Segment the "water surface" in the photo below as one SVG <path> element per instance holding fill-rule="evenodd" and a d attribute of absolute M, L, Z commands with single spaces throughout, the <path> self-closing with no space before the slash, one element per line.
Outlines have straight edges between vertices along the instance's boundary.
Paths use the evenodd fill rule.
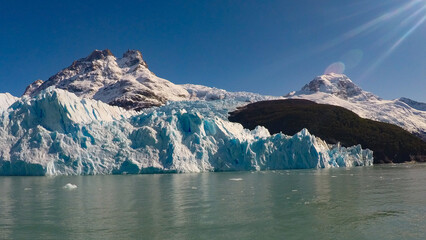
<path fill-rule="evenodd" d="M 0 177 L 0 239 L 209 239 L 426 239 L 426 164 L 403 164 L 338 169 L 211 173 L 195 174 L 135 175 L 48 177 Z M 76 189 L 62 188 L 68 183 L 76 185 Z"/>

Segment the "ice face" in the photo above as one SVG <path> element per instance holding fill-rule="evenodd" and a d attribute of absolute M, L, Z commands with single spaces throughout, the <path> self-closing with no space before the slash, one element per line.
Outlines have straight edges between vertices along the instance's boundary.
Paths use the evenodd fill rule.
<path fill-rule="evenodd" d="M 267 129 L 260 126 L 252 131 L 245 129 L 240 124 L 227 121 L 227 112 L 244 103 L 232 100 L 180 102 L 174 102 L 162 107 L 148 109 L 139 115 L 96 101 L 79 99 L 74 94 L 59 90 L 49 89 L 34 98 L 26 98 L 15 103 L 0 119 L 0 175 L 122 174 L 120 173 L 190 172 L 314 168 L 323 168 L 372 165 L 373 159 L 371 150 L 363 150 L 360 145 L 349 148 L 327 145 L 324 141 L 312 135 L 305 129 L 293 136 L 281 134 L 270 135 Z"/>
<path fill-rule="evenodd" d="M 12 94 L 6 93 L 0 93 L 0 114 L 3 111 L 8 110 L 6 109 L 16 101 L 18 100 L 18 98 L 11 95 Z"/>

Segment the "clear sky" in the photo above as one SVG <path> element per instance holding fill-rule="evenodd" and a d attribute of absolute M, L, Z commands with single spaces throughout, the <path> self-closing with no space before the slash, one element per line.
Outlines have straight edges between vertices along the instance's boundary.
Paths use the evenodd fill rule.
<path fill-rule="evenodd" d="M 272 95 L 282 95 L 298 89 L 331 66 L 334 71 L 343 71 L 359 86 L 386 99 L 392 99 L 404 96 L 426 103 L 426 0 L 316 0 L 216 1 L 212 0 L 174 1 L 109 1 L 74 0 L 70 1 L 40 1 L 2 0 L 0 6 L 0 92 L 9 92 L 19 97 L 27 85 L 37 79 L 47 80 L 50 76 L 70 65 L 73 61 L 88 55 L 95 49 L 109 49 L 119 58 L 128 49 L 137 49 L 141 51 L 151 70 L 159 76 L 176 83 L 193 83 L 221 88 L 231 91 L 248 91 Z"/>

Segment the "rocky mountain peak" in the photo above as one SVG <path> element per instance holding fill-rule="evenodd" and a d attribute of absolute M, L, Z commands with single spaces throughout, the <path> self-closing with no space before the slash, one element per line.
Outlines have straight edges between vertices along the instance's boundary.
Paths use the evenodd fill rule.
<path fill-rule="evenodd" d="M 119 61 L 121 64 L 129 67 L 140 64 L 148 68 L 148 67 L 147 63 L 143 60 L 142 53 L 138 50 L 127 50 L 123 55 L 123 56 Z"/>
<path fill-rule="evenodd" d="M 89 62 L 96 60 L 104 59 L 108 56 L 114 56 L 110 50 L 108 49 L 104 49 L 106 50 L 94 50 L 89 56 L 84 59 L 87 61 L 91 61 Z"/>
<path fill-rule="evenodd" d="M 44 81 L 40 79 L 39 79 L 35 81 L 28 86 L 27 87 L 25 90 L 24 95 L 23 93 L 24 97 L 26 94 L 27 96 L 31 95 L 34 90 L 38 88 L 38 87 L 44 83 Z"/>

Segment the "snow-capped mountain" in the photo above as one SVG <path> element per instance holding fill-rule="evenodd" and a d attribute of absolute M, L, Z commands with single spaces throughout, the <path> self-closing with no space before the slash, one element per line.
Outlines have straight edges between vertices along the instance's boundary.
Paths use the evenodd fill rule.
<path fill-rule="evenodd" d="M 296 95 L 307 94 L 312 94 L 317 92 L 321 92 L 330 94 L 339 97 L 339 98 L 354 101 L 380 100 L 380 98 L 371 93 L 367 92 L 363 90 L 352 82 L 347 76 L 341 74 L 329 73 L 331 74 L 322 75 L 317 77 L 309 83 L 304 86 L 300 91 L 295 93 Z"/>
<path fill-rule="evenodd" d="M 310 100 L 318 103 L 329 104 L 344 107 L 356 113 L 361 117 L 397 125 L 417 135 L 426 141 L 426 113 L 425 108 L 426 104 L 416 102 L 406 98 L 402 98 L 393 100 L 384 100 L 373 94 L 363 90 L 352 82 L 348 77 L 342 74 L 331 73 L 317 77 L 298 91 L 290 93 L 283 97 L 290 98 L 298 98 Z"/>
<path fill-rule="evenodd" d="M 176 101 L 189 99 L 190 95 L 183 87 L 174 84 L 164 79 L 158 77 L 150 71 L 140 52 L 136 50 L 130 50 L 123 54 L 123 58 L 117 58 L 108 50 L 100 51 L 96 50 L 87 57 L 75 61 L 68 67 L 51 77 L 45 82 L 36 81 L 26 89 L 25 95 L 29 95 L 34 96 L 43 90 L 51 86 L 69 91 L 82 98 L 88 98 L 102 101 L 111 105 L 119 106 L 128 109 L 140 110 L 147 107 L 164 105 L 167 101 Z"/>
<path fill-rule="evenodd" d="M 0 175 L 49 175 L 175 172 L 189 172 L 278 169 L 301 168 L 323 168 L 372 165 L 373 161 L 372 151 L 362 149 L 360 145 L 347 148 L 336 145 L 332 146 L 312 135 L 305 129 L 293 136 L 281 134 L 270 135 L 267 129 L 259 127 L 252 131 L 244 129 L 242 125 L 227 121 L 227 112 L 244 103 L 232 100 L 174 102 L 159 108 L 151 108 L 139 113 L 131 112 L 115 106 L 111 106 L 99 101 L 78 98 L 75 94 L 59 89 L 49 88 L 32 97 L 24 96 L 16 102 L 0 115 Z"/>
<path fill-rule="evenodd" d="M 19 98 L 15 97 L 9 93 L 0 93 L 0 112 L 4 111 L 5 110 L 16 101 L 19 100 L 17 99 Z"/>

